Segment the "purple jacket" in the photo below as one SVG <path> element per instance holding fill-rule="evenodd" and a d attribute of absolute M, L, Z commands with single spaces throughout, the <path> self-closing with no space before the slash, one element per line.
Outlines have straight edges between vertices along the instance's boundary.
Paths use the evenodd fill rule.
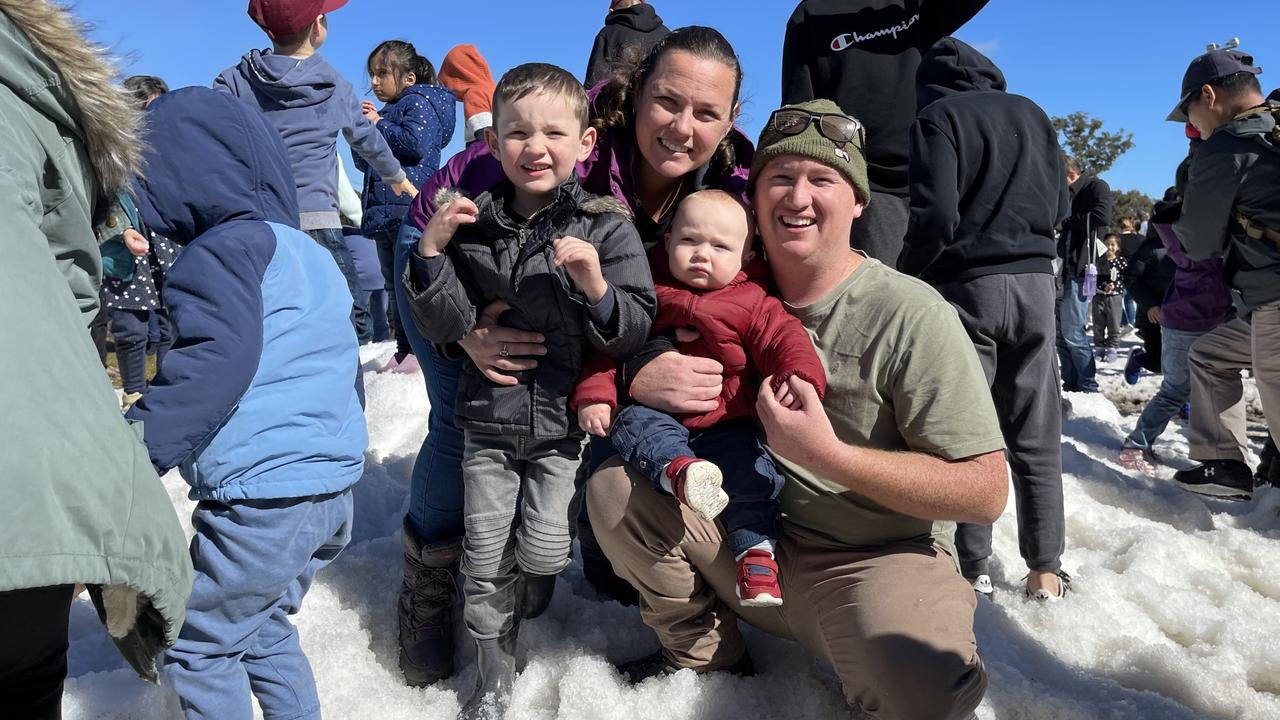
<path fill-rule="evenodd" d="M 440 188 L 454 188 L 472 197 L 492 188 L 504 177 L 500 163 L 491 154 L 484 142 L 475 142 L 451 158 L 446 165 L 430 178 L 412 204 L 409 213 L 409 221 L 420 230 L 424 229 L 434 211 L 431 200 Z M 591 155 L 576 167 L 582 187 L 592 194 L 617 197 L 635 216 L 636 208 L 634 184 L 630 169 L 635 146 L 634 137 L 627 132 L 612 131 L 600 135 Z M 729 134 L 735 150 L 735 162 L 733 168 L 721 172 L 705 167 L 697 172 L 695 188 L 718 188 L 737 195 L 746 201 L 746 186 L 754 150 L 751 141 L 736 128 Z M 658 239 L 643 237 L 646 247 Z"/>
<path fill-rule="evenodd" d="M 1231 292 L 1222 274 L 1222 260 L 1217 258 L 1198 261 L 1191 260 L 1185 253 L 1170 224 L 1156 223 L 1155 227 L 1170 257 L 1177 267 L 1173 282 L 1166 293 L 1161 309 L 1160 325 L 1164 327 L 1185 332 L 1205 332 L 1213 329 L 1225 320 L 1232 305 Z"/>

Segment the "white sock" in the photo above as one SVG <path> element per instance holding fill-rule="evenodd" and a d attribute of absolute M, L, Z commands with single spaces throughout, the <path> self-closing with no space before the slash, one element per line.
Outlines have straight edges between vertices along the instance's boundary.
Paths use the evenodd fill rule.
<path fill-rule="evenodd" d="M 671 479 L 667 471 L 669 465 L 663 466 L 659 481 L 661 488 L 668 494 L 674 496 L 674 491 L 671 483 Z"/>
<path fill-rule="evenodd" d="M 775 542 L 771 539 L 766 539 L 753 546 L 748 548 L 740 554 L 736 556 L 735 561 L 741 561 L 750 550 L 760 550 L 768 553 L 771 558 L 774 558 L 775 548 Z"/>

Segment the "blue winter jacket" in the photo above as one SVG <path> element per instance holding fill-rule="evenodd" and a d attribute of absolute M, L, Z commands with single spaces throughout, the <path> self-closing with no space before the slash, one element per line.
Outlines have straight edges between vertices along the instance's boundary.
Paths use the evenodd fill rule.
<path fill-rule="evenodd" d="M 296 228 L 297 208 L 293 177 L 281 138 L 261 112 L 228 96 L 195 86 L 168 93 L 149 105 L 145 177 L 135 183 L 143 222 L 186 248 L 170 270 L 162 294 L 175 326 L 176 341 L 150 391 L 130 411 L 129 418 L 142 421 L 151 462 L 160 473 L 176 466 L 191 486 L 191 499 L 221 501 L 297 497 L 341 491 L 360 479 L 367 431 L 354 384 L 358 367 L 357 340 L 348 319 L 352 301 L 345 281 L 328 252 Z"/>
<path fill-rule="evenodd" d="M 301 226 L 304 230 L 341 227 L 337 204 L 337 137 L 340 131 L 354 150 L 366 160 L 381 178 L 394 183 L 406 177 L 383 137 L 360 111 L 360 104 L 351 85 L 317 53 L 302 60 L 275 54 L 269 50 L 254 50 L 244 56 L 239 64 L 222 72 L 214 81 L 214 89 L 232 94 L 261 109 L 284 140 L 295 179 Z"/>
<path fill-rule="evenodd" d="M 450 142 L 455 128 L 456 96 L 444 86 L 419 84 L 411 86 L 396 100 L 386 105 L 379 114 L 383 117 L 376 125 L 412 183 L 420 189 L 439 167 L 442 149 Z M 356 168 L 365 175 L 363 194 L 364 215 L 360 230 L 366 235 L 381 232 L 397 232 L 412 200 L 407 196 L 397 196 L 383 180 L 373 173 L 358 153 L 352 153 Z"/>

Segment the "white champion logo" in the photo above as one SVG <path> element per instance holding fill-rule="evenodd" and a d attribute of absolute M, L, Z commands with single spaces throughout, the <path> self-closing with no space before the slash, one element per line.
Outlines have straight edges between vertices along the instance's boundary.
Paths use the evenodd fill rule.
<path fill-rule="evenodd" d="M 890 35 L 896 40 L 899 33 L 907 31 L 920 19 L 920 14 L 916 13 L 907 20 L 892 26 L 863 35 L 858 34 L 857 32 L 840 34 L 833 39 L 830 46 L 833 51 L 839 52 L 855 44 Z"/>

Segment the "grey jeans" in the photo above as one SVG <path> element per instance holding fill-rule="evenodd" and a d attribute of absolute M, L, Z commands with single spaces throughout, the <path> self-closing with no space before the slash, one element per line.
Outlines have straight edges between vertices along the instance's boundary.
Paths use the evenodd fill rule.
<path fill-rule="evenodd" d="M 586 472 L 587 441 L 581 433 L 557 440 L 466 432 L 463 457 L 464 507 L 463 571 L 465 604 L 464 617 L 469 631 L 477 639 L 495 639 L 510 630 L 515 608 L 515 584 L 521 570 L 531 575 L 555 575 L 570 563 L 573 524 L 578 515 Z"/>
<path fill-rule="evenodd" d="M 1189 357 L 1191 388 L 1191 410 L 1188 437 L 1191 459 L 1203 462 L 1209 460 L 1234 460 L 1248 464 L 1248 440 L 1246 432 L 1246 411 L 1240 370 L 1252 369 L 1263 411 L 1267 418 L 1280 418 L 1280 302 L 1255 308 L 1248 319 L 1236 318 L 1203 335 L 1192 345 Z M 1271 424 L 1273 439 L 1276 425 Z"/>
<path fill-rule="evenodd" d="M 939 286 L 940 293 L 955 307 L 974 344 L 992 392 L 1006 445 L 1016 501 L 1020 552 L 1030 570 L 1057 571 L 1066 544 L 1061 467 L 1061 416 L 1057 362 L 1055 352 L 1055 279 L 1047 273 L 989 275 Z M 989 573 L 992 526 L 960 523 L 956 538 L 962 573 L 968 578 Z"/>

